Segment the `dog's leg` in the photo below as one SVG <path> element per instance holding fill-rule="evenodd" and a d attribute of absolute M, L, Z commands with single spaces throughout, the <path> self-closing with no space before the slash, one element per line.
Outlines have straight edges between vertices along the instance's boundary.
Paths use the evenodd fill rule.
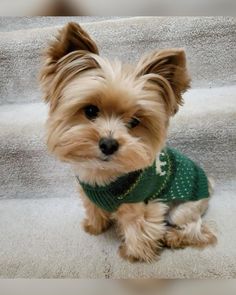
<path fill-rule="evenodd" d="M 161 241 L 163 240 L 165 232 L 164 217 L 168 207 L 161 203 L 154 202 L 147 204 L 142 203 L 130 204 L 125 204 L 121 205 L 115 214 L 115 217 L 118 223 L 118 228 L 123 239 L 123 241 L 119 249 L 119 253 L 121 257 L 128 260 L 132 262 L 137 261 L 141 261 L 150 262 L 154 259 L 161 247 Z"/>
<path fill-rule="evenodd" d="M 80 193 L 86 212 L 86 218 L 84 219 L 82 224 L 85 231 L 93 235 L 98 235 L 105 231 L 109 227 L 110 223 L 110 214 L 99 208 L 88 199 L 86 195 L 82 192 Z"/>
<path fill-rule="evenodd" d="M 204 214 L 208 207 L 209 199 L 205 199 L 198 201 L 194 202 L 190 202 L 184 203 L 171 209 L 168 215 L 168 219 L 169 223 L 173 225 L 166 233 L 165 238 L 165 243 L 167 247 L 174 248 L 183 248 L 189 246 L 200 248 L 215 244 L 217 240 L 215 233 L 205 224 L 203 224 L 201 216 Z"/>

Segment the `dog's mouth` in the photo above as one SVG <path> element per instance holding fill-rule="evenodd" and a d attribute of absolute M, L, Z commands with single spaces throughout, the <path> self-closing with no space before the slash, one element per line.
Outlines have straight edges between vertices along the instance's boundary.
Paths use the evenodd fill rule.
<path fill-rule="evenodd" d="M 102 155 L 99 157 L 99 161 L 100 160 L 104 162 L 109 162 L 111 160 L 111 156 Z"/>

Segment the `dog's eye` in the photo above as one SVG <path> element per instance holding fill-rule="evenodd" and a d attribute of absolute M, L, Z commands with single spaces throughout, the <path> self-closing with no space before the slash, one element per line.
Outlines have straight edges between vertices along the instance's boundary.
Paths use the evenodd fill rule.
<path fill-rule="evenodd" d="M 140 122 L 139 119 L 138 119 L 134 117 L 128 122 L 127 127 L 131 129 L 132 128 L 134 128 L 139 125 Z"/>
<path fill-rule="evenodd" d="M 84 110 L 85 116 L 90 120 L 94 119 L 98 116 L 99 110 L 97 106 L 93 105 L 89 105 L 85 107 Z"/>

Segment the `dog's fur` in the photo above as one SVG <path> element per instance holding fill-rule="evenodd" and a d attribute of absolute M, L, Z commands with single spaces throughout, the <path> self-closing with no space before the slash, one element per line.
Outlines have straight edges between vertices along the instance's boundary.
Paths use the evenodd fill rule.
<path fill-rule="evenodd" d="M 186 61 L 184 49 L 168 49 L 154 52 L 143 57 L 135 67 L 124 65 L 117 61 L 111 62 L 99 56 L 97 45 L 77 23 L 69 23 L 59 33 L 56 40 L 52 42 L 46 52 L 45 62 L 41 74 L 41 82 L 45 95 L 45 101 L 50 104 L 49 117 L 47 123 L 47 144 L 50 152 L 54 153 L 61 160 L 71 163 L 76 173 L 84 183 L 103 185 L 107 184 L 123 174 L 150 166 L 165 144 L 168 125 L 170 117 L 175 114 L 182 103 L 182 95 L 189 86 L 190 81 L 186 68 Z M 111 221 L 115 220 L 123 242 L 118 250 L 121 256 L 131 261 L 152 261 L 156 256 L 163 245 L 173 248 L 181 248 L 187 246 L 202 247 L 216 242 L 216 236 L 207 226 L 202 224 L 201 217 L 208 207 L 208 199 L 180 204 L 179 206 L 168 206 L 157 201 L 148 203 L 122 204 L 115 213 L 108 213 L 97 207 L 81 192 L 87 216 L 83 223 L 85 231 L 92 234 L 99 234 L 107 229 Z M 101 137 L 111 136 L 119 142 L 120 148 L 113 156 L 104 156 L 99 149 L 98 144 Z M 88 120 L 84 114 L 84 108 L 88 105 L 96 105 L 100 110 L 99 115 L 94 121 Z M 132 129 L 127 128 L 128 123 L 133 116 L 140 120 L 140 124 Z M 166 226 L 164 220 L 167 215 L 171 226 Z"/>

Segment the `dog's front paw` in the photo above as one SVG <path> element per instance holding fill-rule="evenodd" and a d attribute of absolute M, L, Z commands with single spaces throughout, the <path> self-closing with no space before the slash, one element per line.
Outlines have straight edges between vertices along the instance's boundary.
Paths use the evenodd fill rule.
<path fill-rule="evenodd" d="M 130 262 L 135 263 L 133 262 L 137 262 L 139 261 L 138 257 L 136 257 L 133 255 L 128 254 L 127 248 L 125 244 L 121 244 L 119 247 L 118 252 L 121 258 L 125 259 L 123 260 L 128 260 Z"/>
<path fill-rule="evenodd" d="M 140 251 L 131 251 L 125 243 L 122 243 L 119 247 L 118 252 L 120 256 L 120 257 L 133 263 L 136 262 L 148 262 L 148 263 L 152 262 L 157 259 L 158 255 L 157 256 L 157 251 L 154 250 L 156 249 L 150 248 L 141 249 Z"/>
<path fill-rule="evenodd" d="M 104 232 L 109 226 L 109 224 L 107 223 L 101 224 L 101 223 L 96 225 L 96 226 L 90 222 L 87 218 L 85 218 L 82 223 L 82 224 L 84 231 L 92 235 L 98 235 Z"/>

